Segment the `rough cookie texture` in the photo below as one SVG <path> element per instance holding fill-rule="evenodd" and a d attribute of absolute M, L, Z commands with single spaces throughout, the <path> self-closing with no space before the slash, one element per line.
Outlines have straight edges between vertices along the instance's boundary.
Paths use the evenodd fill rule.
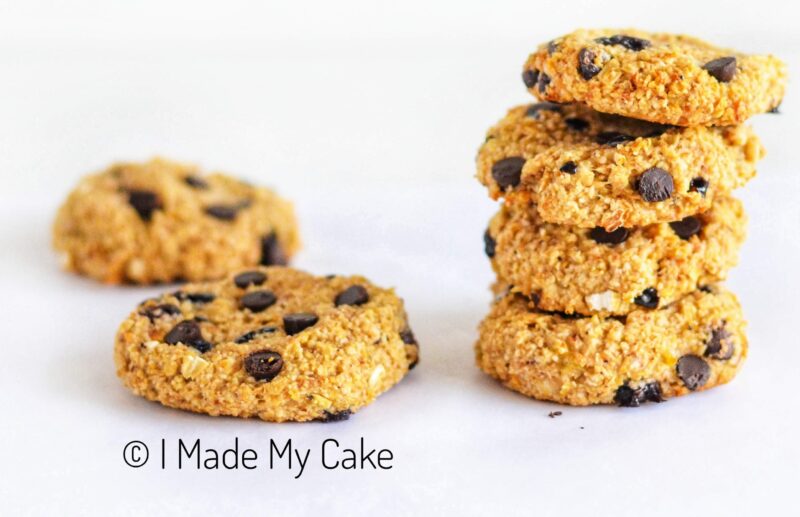
<path fill-rule="evenodd" d="M 511 389 L 534 398 L 573 405 L 608 404 L 635 406 L 710 388 L 730 381 L 741 367 L 747 354 L 745 324 L 737 298 L 717 285 L 699 290 L 662 309 L 656 310 L 634 310 L 624 317 L 592 317 L 570 318 L 562 315 L 537 311 L 528 299 L 518 294 L 509 294 L 499 299 L 480 326 L 480 336 L 475 348 L 478 367 Z"/>
<path fill-rule="evenodd" d="M 525 63 L 523 78 L 528 89 L 539 98 L 555 102 L 582 102 L 599 111 L 661 123 L 685 126 L 700 125 L 728 125 L 741 123 L 752 115 L 775 109 L 782 100 L 787 82 L 787 71 L 784 63 L 771 55 L 749 55 L 715 47 L 701 40 L 687 36 L 629 30 L 579 30 L 541 46 Z"/>
<path fill-rule="evenodd" d="M 607 232 L 601 228 L 589 229 L 543 222 L 535 211 L 503 206 L 490 223 L 487 237 L 492 243 L 492 265 L 500 281 L 513 286 L 512 290 L 530 296 L 541 310 L 586 314 L 626 314 L 647 302 L 641 297 L 647 290 L 650 294 L 648 306 L 655 308 L 667 305 L 702 286 L 724 280 L 728 269 L 736 265 L 739 249 L 745 238 L 746 218 L 741 202 L 731 197 L 719 197 L 710 211 L 677 222 L 656 224 L 638 228 L 620 228 L 613 232 Z"/>
<path fill-rule="evenodd" d="M 342 420 L 398 382 L 418 361 L 418 347 L 407 322 L 402 300 L 391 290 L 375 287 L 362 277 L 320 277 L 283 267 L 261 267 L 212 283 L 184 285 L 179 291 L 145 301 L 121 324 L 116 338 L 115 355 L 118 376 L 134 393 L 167 406 L 215 415 L 228 415 L 276 421 Z"/>
<path fill-rule="evenodd" d="M 83 179 L 58 212 L 53 231 L 55 248 L 62 253 L 63 267 L 107 283 L 150 283 L 183 280 L 194 281 L 216 279 L 238 268 L 259 265 L 284 264 L 299 246 L 296 220 L 291 204 L 267 189 L 255 187 L 221 174 L 202 175 L 195 167 L 160 159 L 154 159 L 143 164 L 121 163 Z"/>
<path fill-rule="evenodd" d="M 541 103 L 511 109 L 505 118 L 490 130 L 477 156 L 477 177 L 488 189 L 492 198 L 504 196 L 508 204 L 533 205 L 543 221 L 591 228 L 599 225 L 609 230 L 678 220 L 708 210 L 715 198 L 743 185 L 755 175 L 755 164 L 765 153 L 761 143 L 748 126 L 733 126 L 716 128 L 664 126 L 622 117 L 602 114 L 578 104 L 560 105 Z"/>

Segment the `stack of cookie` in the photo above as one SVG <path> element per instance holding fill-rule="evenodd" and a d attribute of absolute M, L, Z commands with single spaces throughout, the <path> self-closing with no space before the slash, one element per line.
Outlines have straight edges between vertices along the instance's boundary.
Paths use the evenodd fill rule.
<path fill-rule="evenodd" d="M 735 377 L 747 354 L 744 320 L 736 297 L 718 284 L 734 264 L 745 235 L 746 217 L 740 202 L 729 194 L 752 178 L 764 148 L 750 128 L 739 124 L 755 113 L 776 112 L 786 85 L 785 64 L 771 56 L 751 56 L 717 48 L 693 38 L 636 31 L 581 30 L 542 45 L 526 62 L 523 77 L 526 87 L 543 102 L 513 108 L 488 134 L 478 156 L 478 178 L 494 197 L 506 200 L 485 231 L 486 252 L 498 277 L 495 303 L 481 325 L 476 352 L 479 367 L 512 389 L 534 398 L 575 405 L 614 403 L 630 407 L 720 385 Z"/>

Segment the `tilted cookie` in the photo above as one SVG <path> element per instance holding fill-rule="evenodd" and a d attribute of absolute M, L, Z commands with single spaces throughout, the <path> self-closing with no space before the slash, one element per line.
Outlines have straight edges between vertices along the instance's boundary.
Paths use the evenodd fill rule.
<path fill-rule="evenodd" d="M 692 127 L 669 127 L 617 116 L 602 114 L 578 104 L 560 105 L 540 103 L 513 108 L 497 125 L 490 129 L 477 157 L 477 177 L 488 189 L 493 198 L 504 196 L 508 203 L 528 205 L 534 203 L 540 217 L 545 221 L 589 228 L 600 226 L 609 230 L 677 220 L 708 210 L 715 198 L 743 185 L 755 175 L 755 163 L 765 154 L 760 142 L 748 126 L 733 126 L 718 128 Z"/>
<path fill-rule="evenodd" d="M 754 114 L 777 110 L 786 89 L 787 71 L 784 63 L 771 55 L 749 55 L 715 47 L 701 40 L 687 36 L 629 30 L 579 30 L 541 46 L 525 63 L 523 77 L 526 87 L 539 98 L 555 102 L 582 102 L 599 111 L 660 123 L 685 126 L 700 125 L 728 125 L 741 123 Z"/>
<path fill-rule="evenodd" d="M 240 272 L 213 283 L 184 285 L 179 291 L 143 302 L 121 325 L 116 338 L 115 357 L 119 378 L 136 394 L 171 407 L 215 415 L 255 417 L 271 421 L 343 420 L 398 382 L 418 361 L 418 347 L 408 324 L 402 301 L 393 291 L 376 287 L 361 277 L 318 277 L 284 267 L 269 267 Z"/>
<path fill-rule="evenodd" d="M 216 279 L 239 268 L 259 265 L 285 264 L 299 246 L 296 220 L 291 204 L 267 189 L 255 187 L 222 174 L 201 175 L 195 167 L 160 159 L 154 159 L 145 163 L 121 163 L 83 179 L 59 210 L 53 229 L 53 245 L 62 255 L 64 267 L 107 283 L 150 283 L 183 280 L 194 281 Z"/>
<path fill-rule="evenodd" d="M 728 269 L 736 265 L 739 249 L 745 238 L 746 218 L 741 202 L 731 197 L 719 197 L 708 212 L 669 223 L 660 223 L 638 228 L 620 228 L 610 233 L 599 227 L 589 229 L 543 222 L 534 211 L 504 206 L 493 218 L 485 235 L 486 251 L 501 282 L 511 285 L 513 290 L 529 296 L 536 301 L 536 307 L 543 310 L 585 314 L 625 314 L 639 307 L 653 309 L 667 305 L 705 285 L 724 280 Z"/>
<path fill-rule="evenodd" d="M 480 326 L 479 339 L 475 347 L 477 364 L 482 370 L 513 390 L 534 398 L 572 405 L 609 404 L 636 406 L 648 401 L 655 402 L 724 384 L 736 375 L 747 355 L 747 340 L 744 332 L 745 324 L 736 296 L 715 285 L 695 292 L 664 308 L 657 310 L 636 309 L 626 316 L 607 317 L 571 317 L 536 310 L 528 299 L 518 294 L 508 294 L 498 300 Z"/>

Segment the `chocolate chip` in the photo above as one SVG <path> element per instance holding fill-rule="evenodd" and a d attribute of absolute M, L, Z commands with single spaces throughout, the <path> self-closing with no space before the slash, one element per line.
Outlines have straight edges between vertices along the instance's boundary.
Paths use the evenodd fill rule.
<path fill-rule="evenodd" d="M 676 368 L 677 374 L 684 384 L 689 390 L 693 391 L 705 385 L 710 376 L 710 367 L 703 359 L 695 355 L 688 354 L 683 356 L 678 360 Z"/>
<path fill-rule="evenodd" d="M 781 102 L 779 102 L 779 103 L 770 109 L 769 109 L 767 113 L 774 114 L 780 114 L 780 108 Z"/>
<path fill-rule="evenodd" d="M 275 233 L 274 232 L 261 238 L 261 255 L 260 264 L 268 266 L 275 265 L 285 266 L 288 262 L 288 258 L 283 249 Z"/>
<path fill-rule="evenodd" d="M 619 34 L 608 37 L 602 37 L 595 39 L 596 42 L 605 45 L 619 45 L 629 50 L 638 52 L 651 45 L 650 41 L 643 39 L 620 34 Z"/>
<path fill-rule="evenodd" d="M 525 159 L 521 157 L 509 157 L 496 162 L 492 167 L 492 176 L 500 188 L 504 189 L 517 186 L 520 182 L 522 169 L 525 163 Z"/>
<path fill-rule="evenodd" d="M 614 147 L 627 142 L 635 140 L 636 137 L 618 132 L 608 131 L 610 132 L 602 132 L 596 135 L 595 139 L 598 144 Z"/>
<path fill-rule="evenodd" d="M 180 301 L 188 300 L 193 303 L 202 304 L 209 303 L 215 300 L 215 295 L 212 293 L 203 292 L 193 293 L 186 293 L 181 291 L 177 291 L 171 294 Z"/>
<path fill-rule="evenodd" d="M 561 166 L 559 170 L 562 172 L 572 175 L 576 174 L 577 168 L 577 163 L 573 161 L 568 161 Z"/>
<path fill-rule="evenodd" d="M 277 298 L 273 292 L 266 290 L 260 290 L 256 291 L 251 291 L 240 298 L 240 307 L 243 309 L 248 309 L 254 312 L 260 312 L 276 303 Z"/>
<path fill-rule="evenodd" d="M 583 131 L 589 128 L 589 123 L 585 120 L 580 118 L 572 117 L 573 118 L 568 118 L 564 121 L 567 126 L 571 129 L 577 131 Z"/>
<path fill-rule="evenodd" d="M 337 412 L 324 411 L 323 415 L 313 421 L 326 423 L 344 421 L 349 419 L 353 412 L 349 409 L 348 409 Z"/>
<path fill-rule="evenodd" d="M 496 242 L 490 234 L 488 228 L 484 233 L 483 240 L 484 238 L 484 248 L 485 254 L 490 258 L 494 258 L 496 251 Z"/>
<path fill-rule="evenodd" d="M 702 228 L 702 222 L 697 218 L 693 216 L 689 216 L 679 221 L 670 222 L 669 224 L 675 234 L 679 236 L 681 239 L 686 240 L 700 232 Z"/>
<path fill-rule="evenodd" d="M 210 205 L 205 208 L 205 213 L 217 219 L 225 221 L 231 221 L 235 219 L 241 207 L 240 205 Z"/>
<path fill-rule="evenodd" d="M 553 40 L 548 43 L 547 47 L 547 51 L 548 55 L 551 55 L 555 53 L 558 49 L 558 44 L 557 42 Z"/>
<path fill-rule="evenodd" d="M 537 86 L 540 93 L 544 93 L 548 85 L 550 84 L 551 80 L 550 76 L 542 72 L 538 76 Z"/>
<path fill-rule="evenodd" d="M 648 202 L 658 202 L 663 201 L 671 197 L 674 189 L 673 177 L 666 170 L 656 167 L 652 167 L 644 172 L 637 181 L 637 189 L 642 198 Z"/>
<path fill-rule="evenodd" d="M 362 305 L 369 301 L 369 295 L 366 289 L 361 285 L 353 285 L 338 294 L 335 298 L 334 302 L 336 306 L 347 305 Z"/>
<path fill-rule="evenodd" d="M 163 208 L 162 203 L 155 192 L 144 190 L 128 190 L 128 203 L 135 209 L 139 216 L 144 221 L 150 221 L 155 210 L 159 210 Z"/>
<path fill-rule="evenodd" d="M 702 68 L 720 82 L 726 83 L 732 80 L 735 75 L 737 62 L 735 57 L 731 56 L 718 58 L 705 63 Z"/>
<path fill-rule="evenodd" d="M 411 329 L 407 327 L 399 333 L 401 339 L 405 344 L 412 345 L 418 345 L 414 335 Z"/>
<path fill-rule="evenodd" d="M 628 239 L 630 233 L 629 228 L 621 227 L 609 232 L 602 227 L 596 227 L 589 231 L 589 237 L 599 244 L 617 245 Z"/>
<path fill-rule="evenodd" d="M 560 112 L 562 108 L 559 104 L 554 103 L 550 102 L 539 102 L 529 106 L 526 112 L 526 115 L 535 119 L 539 119 L 539 111 L 549 111 Z"/>
<path fill-rule="evenodd" d="M 705 197 L 709 184 L 707 180 L 701 177 L 694 177 L 690 182 L 690 186 L 689 191 L 692 192 L 692 191 L 700 193 L 702 197 Z"/>
<path fill-rule="evenodd" d="M 268 382 L 274 379 L 282 370 L 284 363 L 280 354 L 276 352 L 267 350 L 253 352 L 244 359 L 244 367 L 248 374 L 249 374 L 257 380 Z"/>
<path fill-rule="evenodd" d="M 538 70 L 525 70 L 522 74 L 522 78 L 524 83 L 527 88 L 533 88 L 536 84 L 538 80 L 539 74 Z"/>
<path fill-rule="evenodd" d="M 659 381 L 653 381 L 637 388 L 631 388 L 627 382 L 619 387 L 615 394 L 614 401 L 621 407 L 638 407 L 645 402 L 654 402 L 658 403 L 664 401 Z"/>
<path fill-rule="evenodd" d="M 208 351 L 212 346 L 209 342 L 203 339 L 201 330 L 197 322 L 192 320 L 185 320 L 176 325 L 165 335 L 164 340 L 167 344 L 174 345 L 180 343 L 193 347 L 202 352 Z"/>
<path fill-rule="evenodd" d="M 180 309 L 176 306 L 172 304 L 160 304 L 155 306 L 149 307 L 145 309 L 140 313 L 148 318 L 151 322 L 163 316 L 168 315 L 176 315 L 181 313 Z"/>
<path fill-rule="evenodd" d="M 714 291 L 712 287 L 708 285 L 703 285 L 699 287 L 699 290 L 705 293 L 712 294 L 714 294 Z"/>
<path fill-rule="evenodd" d="M 583 48 L 578 55 L 578 71 L 584 80 L 590 80 L 600 72 L 601 68 L 593 63 L 596 57 L 595 53 L 587 48 Z"/>
<path fill-rule="evenodd" d="M 316 324 L 319 319 L 317 315 L 312 313 L 295 313 L 286 315 L 283 319 L 284 329 L 287 335 L 294 335 Z"/>
<path fill-rule="evenodd" d="M 185 183 L 193 188 L 197 189 L 204 190 L 209 188 L 209 184 L 202 178 L 194 175 L 191 175 L 184 178 Z"/>
<path fill-rule="evenodd" d="M 266 334 L 273 333 L 277 331 L 277 327 L 271 326 L 266 326 L 255 330 L 250 331 L 238 337 L 234 342 L 237 344 L 243 344 L 248 342 L 252 340 L 256 337 L 260 335 Z"/>
<path fill-rule="evenodd" d="M 657 308 L 659 303 L 659 298 L 657 290 L 655 288 L 649 287 L 644 290 L 640 295 L 634 298 L 634 303 L 642 307 L 650 309 Z"/>
<path fill-rule="evenodd" d="M 731 358 L 735 349 L 735 344 L 732 334 L 726 330 L 724 325 L 711 329 L 711 335 L 706 343 L 705 356 L 721 360 L 727 360 Z"/>
<path fill-rule="evenodd" d="M 262 284 L 266 281 L 267 277 L 263 272 L 257 271 L 248 271 L 239 274 L 234 277 L 234 282 L 237 287 L 241 288 L 245 288 L 251 285 L 257 286 Z"/>

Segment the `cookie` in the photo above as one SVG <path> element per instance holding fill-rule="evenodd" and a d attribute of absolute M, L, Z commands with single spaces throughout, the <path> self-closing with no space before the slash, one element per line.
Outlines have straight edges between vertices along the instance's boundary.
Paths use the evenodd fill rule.
<path fill-rule="evenodd" d="M 620 227 L 632 227 L 679 220 L 709 209 L 715 198 L 743 185 L 755 175 L 755 164 L 765 153 L 759 140 L 748 126 L 733 126 L 717 128 L 664 126 L 622 117 L 602 114 L 579 104 L 560 105 L 541 103 L 511 109 L 505 118 L 490 130 L 477 156 L 477 177 L 488 189 L 492 198 L 504 197 L 508 203 L 533 205 L 543 221 L 589 228 L 600 226 L 610 231 Z"/>
<path fill-rule="evenodd" d="M 501 281 L 512 286 L 512 290 L 530 296 L 542 310 L 584 314 L 621 315 L 641 307 L 653 309 L 666 306 L 702 286 L 723 280 L 728 270 L 737 263 L 739 249 L 745 238 L 746 218 L 741 202 L 731 197 L 719 197 L 708 212 L 669 223 L 659 223 L 643 227 L 621 228 L 609 233 L 600 227 L 589 229 L 543 222 L 535 211 L 503 206 L 491 221 L 485 237 L 495 272 Z"/>
<path fill-rule="evenodd" d="M 748 55 L 727 49 L 718 48 L 698 39 L 687 36 L 629 30 L 579 30 L 543 45 L 529 57 L 524 67 L 523 80 L 527 88 L 541 99 L 560 103 L 581 102 L 596 110 L 659 123 L 686 126 L 702 126 L 739 124 L 755 114 L 777 109 L 783 97 L 787 82 L 787 71 L 785 63 L 770 55 Z"/>
<path fill-rule="evenodd" d="M 270 421 L 343 420 L 401 380 L 418 361 L 418 347 L 408 324 L 402 300 L 389 289 L 382 289 L 357 276 L 318 277 L 285 267 L 262 267 L 233 274 L 218 282 L 185 285 L 179 290 L 141 303 L 121 325 L 116 337 L 115 358 L 118 376 L 134 393 L 167 406 L 206 414 L 261 418 Z"/>
<path fill-rule="evenodd" d="M 222 174 L 203 175 L 194 167 L 161 159 L 154 159 L 145 163 L 121 163 L 83 179 L 59 210 L 53 229 L 53 245 L 62 255 L 63 266 L 67 269 L 112 284 L 127 282 L 142 284 L 183 280 L 195 281 L 216 279 L 239 268 L 260 265 L 284 265 L 299 246 L 297 225 L 292 205 L 268 189 L 255 187 Z"/>
<path fill-rule="evenodd" d="M 649 401 L 655 402 L 724 384 L 736 375 L 747 355 L 747 341 L 744 331 L 745 325 L 740 306 L 735 296 L 717 285 L 694 292 L 670 305 L 658 310 L 635 309 L 626 316 L 604 318 L 600 316 L 574 317 L 537 310 L 528 299 L 518 294 L 508 294 L 498 300 L 480 326 L 479 340 L 475 348 L 478 367 L 508 387 L 532 398 L 572 405 L 609 404 L 636 406 Z"/>

